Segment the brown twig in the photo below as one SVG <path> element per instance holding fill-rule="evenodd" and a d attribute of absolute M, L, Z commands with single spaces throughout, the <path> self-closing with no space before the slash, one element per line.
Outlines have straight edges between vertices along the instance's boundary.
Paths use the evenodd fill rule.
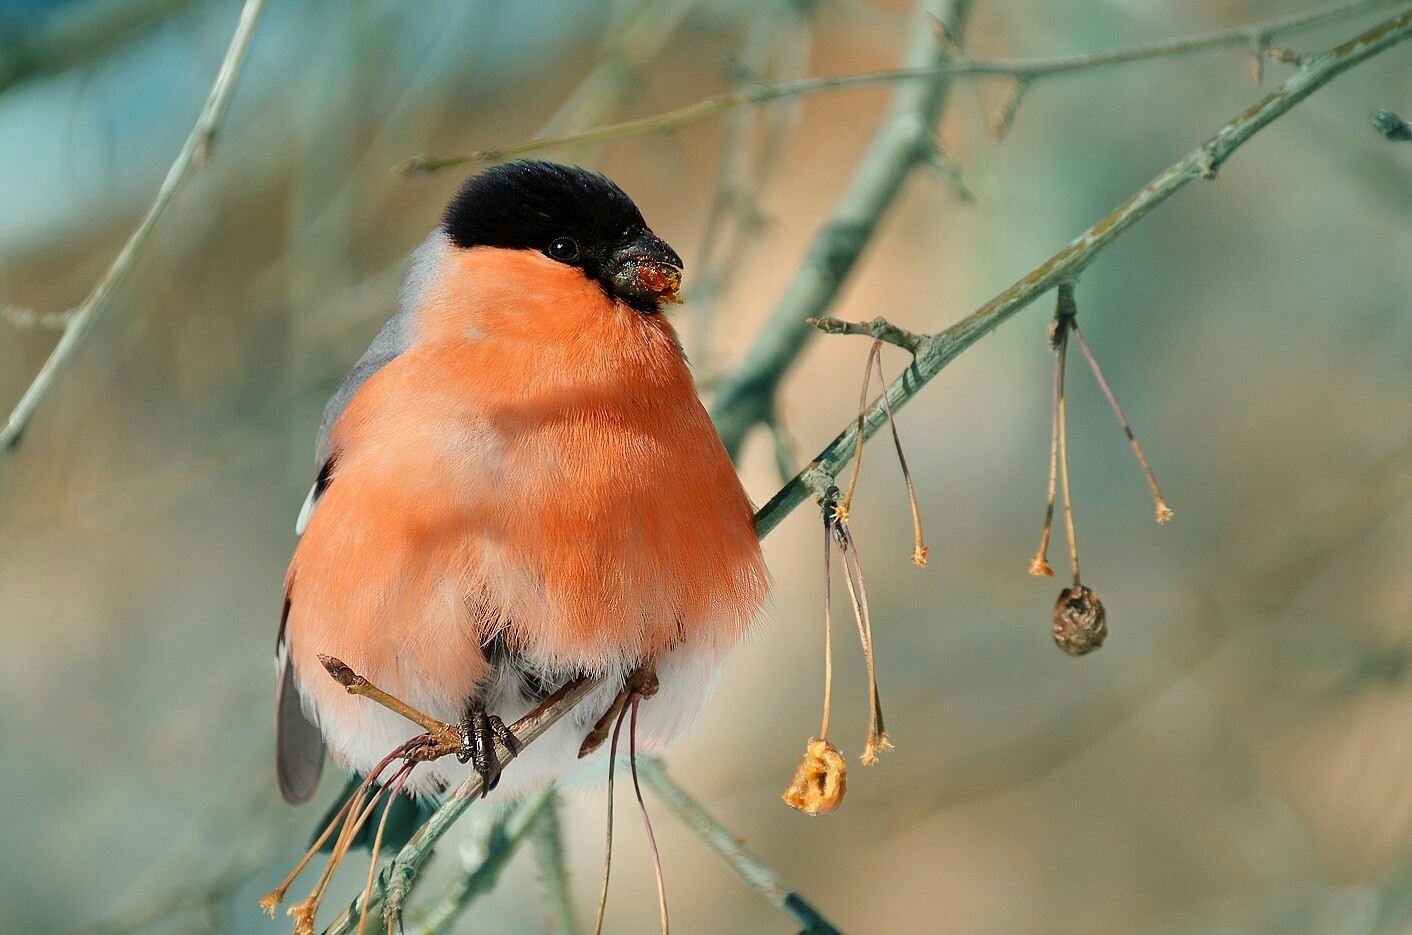
<path fill-rule="evenodd" d="M 931 340 L 929 335 L 917 334 L 893 324 L 883 317 L 877 317 L 867 322 L 850 322 L 833 317 L 823 316 L 807 318 L 806 323 L 827 334 L 842 335 L 863 335 L 904 349 L 915 355 L 922 351 Z"/>

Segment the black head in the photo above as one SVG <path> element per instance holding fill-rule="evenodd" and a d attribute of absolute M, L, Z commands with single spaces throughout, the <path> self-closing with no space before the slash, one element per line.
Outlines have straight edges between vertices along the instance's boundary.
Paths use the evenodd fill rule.
<path fill-rule="evenodd" d="M 577 267 L 609 293 L 642 312 L 659 312 L 662 301 L 674 301 L 682 263 L 675 251 L 652 233 L 632 199 L 605 176 L 579 168 L 538 161 L 519 161 L 497 166 L 469 179 L 448 206 L 441 226 L 461 249 L 479 246 L 532 250 L 568 266 Z"/>

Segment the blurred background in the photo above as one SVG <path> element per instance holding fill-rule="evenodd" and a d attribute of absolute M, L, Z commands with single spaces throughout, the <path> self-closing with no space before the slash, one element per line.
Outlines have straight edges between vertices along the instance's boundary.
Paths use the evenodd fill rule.
<path fill-rule="evenodd" d="M 1055 651 L 1048 630 L 1059 583 L 1027 576 L 1045 507 L 1051 365 L 1046 298 L 967 352 L 898 416 L 933 549 L 928 569 L 912 567 L 909 509 L 887 439 L 873 443 L 852 526 L 866 560 L 888 721 L 897 749 L 871 770 L 854 766 L 841 812 L 808 820 L 778 799 L 817 720 L 822 686 L 822 575 L 817 513 L 803 508 L 765 541 L 776 588 L 768 615 L 734 655 L 698 728 L 666 757 L 674 776 L 844 932 L 1394 933 L 1412 922 L 1412 150 L 1372 131 L 1374 109 L 1412 110 L 1412 45 L 1403 45 L 1339 78 L 1133 230 L 1086 272 L 1078 293 L 1086 335 L 1156 468 L 1177 519 L 1161 529 L 1126 441 L 1079 357 L 1070 363 L 1070 450 L 1085 579 L 1105 600 L 1112 635 L 1102 652 L 1076 661 Z M 902 0 L 622 0 L 597 3 L 275 0 L 261 20 L 209 167 L 194 174 L 141 254 L 136 268 L 13 453 L 0 454 L 0 931 L 287 932 L 254 904 L 296 861 L 336 783 L 304 810 L 285 807 L 275 785 L 270 661 L 295 517 L 313 472 L 312 443 L 323 402 L 392 308 L 407 260 L 469 168 L 408 177 L 388 170 L 416 153 L 452 154 L 661 111 L 741 83 L 897 67 L 922 23 Z M 1235 48 L 1066 76 L 1034 85 L 1002 143 L 989 130 L 1011 87 L 1003 78 L 956 80 L 938 132 L 975 199 L 929 168 L 913 174 L 831 312 L 854 321 L 880 314 L 917 331 L 944 328 L 1010 284 L 1255 100 L 1248 52 Z M 0 0 L 0 305 L 51 313 L 78 305 L 137 224 L 200 109 L 240 13 L 234 0 Z M 745 355 L 861 158 L 893 90 L 882 86 L 779 102 L 680 130 L 547 154 L 607 171 L 686 259 L 689 301 L 673 313 L 705 393 Z M 1314 7 L 1314 0 L 976 0 L 964 42 L 979 57 L 1042 57 L 1259 22 Z M 798 925 L 747 889 L 683 827 L 654 805 L 674 921 L 682 932 L 790 932 Z M 819 336 L 794 365 L 779 399 L 784 460 L 800 467 L 850 419 L 868 340 Z M 620 809 L 609 930 L 655 931 L 656 893 L 640 823 Z M 588 929 L 600 877 L 603 794 L 594 786 L 567 796 L 564 818 L 579 928 Z M 457 931 L 540 931 L 546 914 L 533 863 L 522 854 Z M 18 313 L 0 324 L 0 409 L 14 405 L 58 336 Z M 862 656 L 839 638 L 833 740 L 855 759 L 867 724 Z M 775 439 L 757 429 L 739 461 L 748 491 L 762 504 L 781 483 Z M 1342 41 L 1396 8 L 1389 4 L 1279 41 L 1309 52 Z M 412 904 L 435 902 L 460 866 L 451 841 Z M 338 877 L 325 920 L 363 883 L 358 859 Z M 1264 91 L 1289 72 L 1271 62 Z M 887 349 L 890 377 L 906 355 Z"/>

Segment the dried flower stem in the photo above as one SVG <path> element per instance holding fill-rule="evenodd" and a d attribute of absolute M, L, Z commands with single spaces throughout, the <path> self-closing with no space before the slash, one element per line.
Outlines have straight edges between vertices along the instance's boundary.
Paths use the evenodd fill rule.
<path fill-rule="evenodd" d="M 854 538 L 840 525 L 841 543 L 845 566 L 845 578 L 859 631 L 869 678 L 870 710 L 868 734 L 861 760 L 864 765 L 872 765 L 877 761 L 878 753 L 891 748 L 884 723 L 878 684 L 872 629 L 865 585 Z"/>
<path fill-rule="evenodd" d="M 1048 577 L 1054 577 L 1054 570 L 1047 560 L 1047 554 L 1051 538 L 1057 489 L 1059 438 L 1059 405 L 1062 377 L 1062 365 L 1056 349 L 1052 391 L 1051 414 L 1051 438 L 1046 512 L 1040 545 L 1031 562 L 1029 570 L 1032 575 Z"/>
<path fill-rule="evenodd" d="M 1156 518 L 1159 523 L 1164 523 L 1171 519 L 1173 514 L 1164 499 L 1154 473 L 1128 421 L 1124 415 L 1118 403 L 1086 341 L 1076 320 L 1070 325 L 1077 343 L 1127 437 L 1148 483 L 1154 497 Z"/>
<path fill-rule="evenodd" d="M 873 346 L 874 352 L 871 356 L 880 385 L 884 390 L 881 396 L 907 490 L 914 528 L 914 550 L 911 561 L 921 568 L 926 565 L 929 548 L 925 545 L 919 504 L 912 476 L 905 458 L 899 432 L 886 391 L 887 382 L 882 368 L 880 356 L 882 341 L 876 341 Z M 860 413 L 860 417 L 866 417 L 866 412 Z"/>
<path fill-rule="evenodd" d="M 831 558 L 835 525 L 833 518 L 830 514 L 829 508 L 825 503 L 823 507 L 824 531 L 823 555 L 824 561 L 824 593 L 825 653 L 824 694 L 822 720 L 820 739 L 827 742 L 829 737 L 833 680 L 833 660 L 831 606 Z"/>
<path fill-rule="evenodd" d="M 1058 420 L 1058 450 L 1066 527 L 1075 587 L 1081 584 L 1079 556 L 1077 545 L 1070 490 L 1066 416 L 1065 376 L 1068 336 L 1068 326 L 1062 323 L 1057 336 L 1058 374 L 1057 378 L 1058 394 L 1057 408 Z"/>
<path fill-rule="evenodd" d="M 411 773 L 414 764 L 408 763 L 396 774 L 388 785 L 389 791 L 377 829 L 369 860 L 369 869 L 364 891 L 363 906 L 358 925 L 358 935 L 363 935 L 366 926 L 368 901 L 367 897 L 371 890 L 375 877 L 377 865 L 386 824 L 393 804 Z"/>
<path fill-rule="evenodd" d="M 851 517 L 851 505 L 860 475 L 864 449 L 864 422 L 867 410 L 867 396 L 873 371 L 873 362 L 880 352 L 881 342 L 875 341 L 870 350 L 864 369 L 864 379 L 860 392 L 858 410 L 858 430 L 856 434 L 856 444 L 849 483 L 842 502 L 839 507 L 838 516 L 840 522 L 847 524 Z"/>
<path fill-rule="evenodd" d="M 639 706 L 642 698 L 634 694 L 630 707 L 631 711 L 629 731 L 629 761 L 635 795 L 641 812 L 653 859 L 656 882 L 658 892 L 661 929 L 662 935 L 669 935 L 668 907 L 661 856 L 654 833 L 652 823 L 642 793 L 639 779 L 636 746 L 636 731 Z"/>
<path fill-rule="evenodd" d="M 594 935 L 602 935 L 610 880 L 613 840 L 614 794 L 615 767 L 621 730 L 628 707 L 624 705 L 617 713 L 611 738 L 607 776 L 607 798 L 605 851 L 602 881 L 594 928 Z"/>

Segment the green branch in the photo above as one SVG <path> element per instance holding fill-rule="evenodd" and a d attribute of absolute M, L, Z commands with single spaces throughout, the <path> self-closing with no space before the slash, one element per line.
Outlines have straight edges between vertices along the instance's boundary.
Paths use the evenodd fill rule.
<path fill-rule="evenodd" d="M 1335 47 L 1308 59 L 1285 83 L 1217 131 L 1210 139 L 1167 168 L 1135 194 L 1068 245 L 970 315 L 938 334 L 923 337 L 913 362 L 885 392 L 894 410 L 902 406 L 966 349 L 1060 282 L 1077 277 L 1100 253 L 1136 223 L 1193 181 L 1214 178 L 1220 166 L 1244 143 L 1339 74 L 1412 36 L 1412 8 Z M 832 478 L 851 455 L 856 444 L 857 423 L 851 422 L 805 469 L 779 491 L 756 515 L 757 534 L 765 536 L 820 485 Z M 868 410 L 863 421 L 866 439 L 885 423 L 886 413 L 881 399 Z"/>

